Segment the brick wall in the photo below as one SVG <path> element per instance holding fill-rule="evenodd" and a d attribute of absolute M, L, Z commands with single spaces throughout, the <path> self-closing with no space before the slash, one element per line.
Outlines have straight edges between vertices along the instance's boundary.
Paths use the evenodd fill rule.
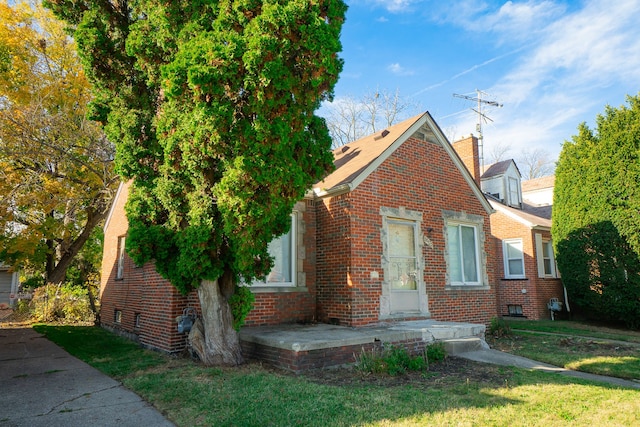
<path fill-rule="evenodd" d="M 123 210 L 128 194 L 129 184 L 123 184 L 106 227 L 103 254 L 101 286 L 101 322 L 104 327 L 139 341 L 142 345 L 171 353 L 182 351 L 186 345 L 186 334 L 178 334 L 176 319 L 186 307 L 194 307 L 200 313 L 198 298 L 195 291 L 186 296 L 181 295 L 173 286 L 156 272 L 153 264 L 149 263 L 141 267 L 136 267 L 127 255 L 124 259 L 123 279 L 116 279 L 118 251 L 118 238 L 126 235 L 128 224 Z M 298 288 L 278 288 L 260 289 L 255 292 L 255 306 L 246 319 L 246 325 L 261 325 L 296 322 L 310 322 L 315 320 L 316 307 L 315 292 L 316 271 L 315 240 L 316 231 L 314 201 L 306 200 L 298 203 L 298 227 L 299 239 L 297 273 Z M 120 322 L 116 321 L 116 311 L 120 311 Z"/>
<path fill-rule="evenodd" d="M 363 352 L 369 352 L 382 349 L 384 343 L 380 342 L 352 345 L 313 350 L 297 351 L 268 346 L 251 342 L 241 341 L 243 354 L 247 358 L 259 360 L 276 367 L 297 373 L 315 369 L 339 366 L 356 362 L 356 357 Z M 425 348 L 429 343 L 419 339 L 411 339 L 392 343 L 396 346 L 403 347 L 413 356 L 424 354 Z"/>
<path fill-rule="evenodd" d="M 472 135 L 464 139 L 454 142 L 452 145 L 455 150 L 471 174 L 477 184 L 480 186 L 480 180 L 481 174 L 479 160 L 479 154 L 478 139 Z"/>
<path fill-rule="evenodd" d="M 496 315 L 496 244 L 491 238 L 488 214 L 445 150 L 436 143 L 410 138 L 395 151 L 388 159 L 351 193 L 320 199 L 299 201 L 297 288 L 254 288 L 256 303 L 245 323 L 252 326 L 296 322 L 323 322 L 359 326 L 380 321 L 383 274 L 380 208 L 405 209 L 422 213 L 422 237 L 430 242 L 422 246 L 424 282 L 428 299 L 428 316 L 439 320 L 487 323 Z M 185 345 L 185 334 L 178 334 L 175 319 L 187 307 L 194 307 L 199 311 L 196 292 L 184 297 L 156 273 L 152 263 L 138 268 L 126 256 L 123 279 L 115 280 L 119 236 L 126 236 L 127 224 L 124 209 L 128 186 L 124 185 L 109 220 L 105 234 L 101 296 L 103 325 L 138 339 L 144 345 L 170 352 L 181 351 Z M 445 211 L 455 211 L 483 218 L 484 247 L 482 256 L 486 263 L 488 286 L 485 290 L 446 287 Z M 120 321 L 116 322 L 116 310 L 121 313 Z M 421 318 L 412 314 L 407 320 Z"/>
<path fill-rule="evenodd" d="M 551 297 L 556 297 L 563 301 L 563 292 L 561 280 L 557 278 L 544 278 L 538 277 L 534 233 L 540 233 L 546 239 L 551 239 L 550 230 L 532 230 L 530 226 L 521 223 L 500 212 L 495 212 L 491 218 L 491 231 L 496 240 L 496 249 L 499 262 L 497 266 L 499 272 L 498 303 L 498 314 L 504 316 L 508 315 L 508 305 L 522 305 L 523 316 L 533 320 L 546 319 L 551 318 L 546 305 Z M 525 279 L 505 279 L 502 242 L 503 239 L 521 238 L 523 245 L 525 272 Z"/>
<path fill-rule="evenodd" d="M 402 145 L 350 194 L 326 198 L 318 202 L 318 296 L 319 318 L 323 321 L 331 320 L 351 326 L 358 326 L 376 322 L 380 320 L 380 299 L 383 279 L 380 207 L 402 208 L 423 213 L 422 233 L 431 240 L 433 248 L 425 244 L 422 255 L 425 261 L 424 276 L 431 317 L 442 320 L 488 323 L 496 314 L 494 265 L 491 261 L 486 264 L 490 288 L 485 290 L 451 289 L 446 288 L 446 271 L 443 209 L 484 217 L 484 254 L 487 260 L 495 259 L 494 246 L 491 240 L 488 214 L 445 150 L 438 144 L 411 138 Z M 377 279 L 371 272 L 379 272 Z"/>
<path fill-rule="evenodd" d="M 321 199 L 316 201 L 317 225 L 317 250 L 316 254 L 317 266 L 317 312 L 318 320 L 325 323 L 346 324 L 351 324 L 351 310 L 352 292 L 348 282 L 348 269 L 351 264 L 351 221 L 350 217 L 352 213 L 351 194 L 347 193 L 336 197 Z"/>

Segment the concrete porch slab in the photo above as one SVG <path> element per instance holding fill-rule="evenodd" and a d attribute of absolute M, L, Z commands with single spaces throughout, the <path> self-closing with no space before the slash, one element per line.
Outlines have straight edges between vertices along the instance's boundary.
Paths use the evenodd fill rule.
<path fill-rule="evenodd" d="M 355 362 L 355 354 L 386 344 L 403 345 L 412 353 L 423 351 L 425 346 L 437 341 L 443 341 L 450 355 L 459 350 L 466 351 L 488 347 L 484 341 L 485 325 L 431 320 L 419 320 L 383 323 L 357 328 L 325 324 L 312 324 L 308 325 L 292 324 L 243 328 L 240 333 L 243 350 L 248 357 L 264 361 L 270 364 L 294 371 L 325 367 Z"/>

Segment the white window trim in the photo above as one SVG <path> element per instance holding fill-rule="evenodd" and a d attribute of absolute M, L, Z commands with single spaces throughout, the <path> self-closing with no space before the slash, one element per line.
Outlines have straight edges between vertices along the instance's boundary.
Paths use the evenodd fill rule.
<path fill-rule="evenodd" d="M 486 267 L 486 255 L 484 248 L 485 237 L 483 228 L 484 220 L 482 216 L 461 212 L 443 211 L 444 221 L 445 255 L 446 271 L 446 281 L 445 288 L 450 290 L 457 289 L 482 290 L 489 289 L 487 272 Z M 473 227 L 474 231 L 476 246 L 476 265 L 478 269 L 478 282 L 451 282 L 450 265 L 448 234 L 447 229 L 450 225 L 452 226 L 461 225 Z"/>
<path fill-rule="evenodd" d="M 522 239 L 504 239 L 503 242 L 503 259 L 505 278 L 510 279 L 524 279 L 526 276 L 526 271 L 524 259 L 524 254 L 523 243 Z M 517 258 L 509 258 L 508 253 L 508 244 L 518 243 L 519 245 L 520 243 L 522 256 L 519 258 L 522 263 L 522 274 L 511 274 L 509 267 L 509 261 Z"/>
<path fill-rule="evenodd" d="M 544 264 L 544 255 L 543 244 L 551 244 L 551 239 L 543 239 L 542 234 L 538 233 L 535 233 L 534 236 L 536 248 L 536 258 L 538 270 L 538 277 L 543 278 L 558 278 L 558 272 L 555 259 L 555 254 L 551 245 L 551 256 L 550 261 L 551 271 L 548 275 L 545 271 Z"/>
<path fill-rule="evenodd" d="M 297 285 L 297 242 L 298 238 L 297 234 L 298 230 L 297 223 L 297 212 L 294 211 L 291 215 L 291 227 L 289 233 L 291 241 L 291 270 L 290 272 L 291 282 L 268 282 L 265 280 L 254 280 L 249 286 L 254 289 L 275 288 L 295 288 Z"/>
<path fill-rule="evenodd" d="M 117 240 L 117 251 L 118 251 L 117 255 L 116 278 L 118 280 L 124 279 L 125 250 L 126 240 L 125 236 L 119 236 Z"/>
<path fill-rule="evenodd" d="M 507 183 L 508 205 L 516 207 L 520 206 L 520 202 L 521 198 L 520 195 L 520 191 L 518 179 L 514 177 L 508 176 L 507 179 Z"/>

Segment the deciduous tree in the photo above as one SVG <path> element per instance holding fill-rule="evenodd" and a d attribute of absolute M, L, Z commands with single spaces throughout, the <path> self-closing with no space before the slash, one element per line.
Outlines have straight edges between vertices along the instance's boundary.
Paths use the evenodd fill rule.
<path fill-rule="evenodd" d="M 274 237 L 287 232 L 294 203 L 332 168 L 331 142 L 325 122 L 314 114 L 321 101 L 330 97 L 341 68 L 339 35 L 347 6 L 340 0 L 314 0 L 138 1 L 50 0 L 47 4 L 72 27 L 85 68 L 94 88 L 93 116 L 104 123 L 107 134 L 117 145 L 116 165 L 121 175 L 134 181 L 126 210 L 130 226 L 126 248 L 137 264 L 153 260 L 158 271 L 184 293 L 197 289 L 202 311 L 202 328 L 193 328 L 190 339 L 203 363 L 235 365 L 243 361 L 228 302 L 239 280 L 250 281 L 269 272 L 272 262 L 266 247 Z"/>
<path fill-rule="evenodd" d="M 90 97 L 89 85 L 76 54 L 74 43 L 65 32 L 62 24 L 50 12 L 35 4 L 19 1 L 0 4 L 0 258 L 11 265 L 44 272 L 46 282 L 59 283 L 64 281 L 67 269 L 95 228 L 106 216 L 117 182 L 112 163 L 114 151 L 98 125 L 84 118 Z"/>
<path fill-rule="evenodd" d="M 401 96 L 398 90 L 392 93 L 384 90 L 365 94 L 360 100 L 346 96 L 325 105 L 325 113 L 333 142 L 333 147 L 336 148 L 358 139 L 386 128 L 405 118 L 410 114 L 417 113 L 418 105 L 407 98 Z"/>

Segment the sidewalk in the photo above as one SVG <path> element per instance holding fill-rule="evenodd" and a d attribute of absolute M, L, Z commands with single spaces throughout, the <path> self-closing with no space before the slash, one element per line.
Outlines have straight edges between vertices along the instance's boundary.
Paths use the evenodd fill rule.
<path fill-rule="evenodd" d="M 133 427 L 146 426 L 170 427 L 175 425 L 160 414 L 156 409 L 119 383 L 71 355 L 29 327 L 15 329 L 0 329 L 0 422 L 0 426 L 50 427 L 103 426 Z"/>
<path fill-rule="evenodd" d="M 506 366 L 513 366 L 526 369 L 533 369 L 551 373 L 555 373 L 571 377 L 606 383 L 618 386 L 640 389 L 640 382 L 631 381 L 619 378 L 592 374 L 582 372 L 574 371 L 529 359 L 519 356 L 496 350 L 488 349 L 485 349 L 458 354 L 456 356 L 470 360 L 484 363 L 488 363 Z"/>

